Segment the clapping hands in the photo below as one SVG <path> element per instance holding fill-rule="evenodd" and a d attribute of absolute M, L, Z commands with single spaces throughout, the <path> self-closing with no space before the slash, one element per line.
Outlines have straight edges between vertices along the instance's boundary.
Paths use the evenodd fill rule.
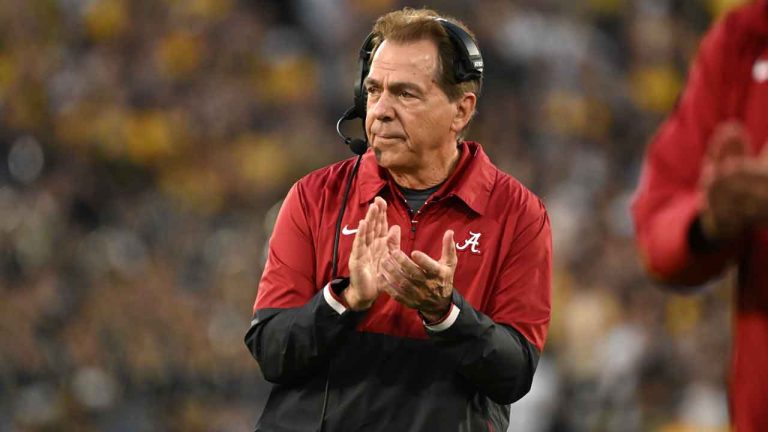
<path fill-rule="evenodd" d="M 396 225 L 389 227 L 386 219 L 387 203 L 378 196 L 370 207 L 364 219 L 360 221 L 349 261 L 350 285 L 343 293 L 345 300 L 352 310 L 367 310 L 383 292 L 404 305 L 417 310 L 429 321 L 436 321 L 450 309 L 454 275 L 457 263 L 456 249 L 452 230 L 445 231 L 442 241 L 442 254 L 439 260 L 435 260 L 422 251 L 413 251 L 410 257 L 400 249 L 400 227 Z"/>

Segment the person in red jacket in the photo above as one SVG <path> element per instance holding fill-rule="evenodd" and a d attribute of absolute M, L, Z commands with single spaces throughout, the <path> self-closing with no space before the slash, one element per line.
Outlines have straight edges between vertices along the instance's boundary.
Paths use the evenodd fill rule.
<path fill-rule="evenodd" d="M 633 208 L 639 250 L 650 274 L 658 279 L 680 287 L 698 285 L 715 277 L 731 264 L 736 264 L 739 270 L 730 387 L 732 420 L 738 432 L 768 431 L 768 283 L 768 134 L 768 1 L 760 0 L 737 8 L 712 27 L 703 40 L 678 106 L 662 126 L 648 148 Z"/>
<path fill-rule="evenodd" d="M 433 11 L 405 9 L 380 17 L 373 30 L 375 47 L 364 87 L 367 97 L 365 128 L 370 145 L 353 180 L 339 232 L 338 278 L 334 280 L 334 241 L 339 211 L 344 205 L 344 188 L 356 160 L 349 159 L 312 172 L 293 185 L 282 205 L 269 245 L 269 252 L 254 306 L 254 319 L 245 339 L 265 378 L 275 384 L 256 429 L 266 431 L 505 431 L 509 422 L 509 405 L 527 393 L 545 340 L 550 319 L 551 239 L 549 220 L 542 202 L 514 178 L 494 167 L 479 144 L 459 139 L 475 111 L 481 77 L 459 82 L 456 77 L 457 46 L 446 32 L 447 24 Z"/>

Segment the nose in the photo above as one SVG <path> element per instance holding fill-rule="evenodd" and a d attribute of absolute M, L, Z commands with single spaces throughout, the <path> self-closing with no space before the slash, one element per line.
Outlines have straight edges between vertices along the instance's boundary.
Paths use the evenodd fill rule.
<path fill-rule="evenodd" d="M 367 111 L 367 115 L 371 116 L 374 120 L 378 120 L 382 122 L 386 122 L 391 121 L 394 117 L 394 112 L 392 104 L 392 95 L 387 91 L 383 91 L 376 100 L 370 99 L 369 100 Z"/>

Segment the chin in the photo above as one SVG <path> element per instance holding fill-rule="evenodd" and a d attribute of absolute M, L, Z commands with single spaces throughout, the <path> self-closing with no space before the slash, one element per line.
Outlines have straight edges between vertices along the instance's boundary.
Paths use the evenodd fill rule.
<path fill-rule="evenodd" d="M 392 155 L 380 154 L 376 151 L 377 161 L 379 166 L 391 172 L 405 173 L 413 171 L 414 167 L 413 161 L 403 157 L 400 155 L 394 156 Z"/>
<path fill-rule="evenodd" d="M 403 140 L 383 140 L 375 139 L 372 147 L 378 163 L 382 167 L 388 169 L 403 169 L 413 164 L 415 154 L 411 152 L 407 143 Z"/>
<path fill-rule="evenodd" d="M 395 168 L 400 165 L 397 155 L 390 151 L 382 150 L 378 148 L 373 148 L 374 153 L 378 163 L 378 165 L 384 168 L 389 169 Z"/>

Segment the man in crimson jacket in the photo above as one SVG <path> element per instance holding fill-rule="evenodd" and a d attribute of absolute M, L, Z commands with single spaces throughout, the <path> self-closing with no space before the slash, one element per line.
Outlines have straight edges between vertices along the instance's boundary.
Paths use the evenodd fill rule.
<path fill-rule="evenodd" d="M 731 408 L 734 426 L 738 432 L 768 431 L 768 229 L 768 100 L 768 1 L 762 0 L 739 7 L 713 26 L 702 41 L 697 58 L 689 74 L 689 80 L 676 110 L 662 126 L 648 149 L 641 179 L 633 207 L 639 248 L 650 273 L 658 279 L 680 286 L 700 284 L 720 274 L 730 263 L 737 263 L 739 271 L 731 379 Z"/>
<path fill-rule="evenodd" d="M 538 197 L 492 164 L 479 144 L 458 139 L 474 113 L 480 82 L 458 83 L 451 81 L 454 47 L 433 11 L 404 9 L 381 17 L 374 28 L 377 43 L 365 85 L 367 96 L 366 132 L 370 147 L 353 182 L 340 234 L 338 274 L 349 277 L 332 281 L 332 258 L 335 228 L 345 183 L 355 162 L 352 158 L 318 170 L 299 180 L 289 191 L 276 222 L 254 308 L 254 319 L 245 341 L 267 380 L 275 384 L 256 428 L 265 431 L 506 431 L 510 404 L 527 393 L 545 340 L 550 317 L 551 243 L 549 219 Z"/>

